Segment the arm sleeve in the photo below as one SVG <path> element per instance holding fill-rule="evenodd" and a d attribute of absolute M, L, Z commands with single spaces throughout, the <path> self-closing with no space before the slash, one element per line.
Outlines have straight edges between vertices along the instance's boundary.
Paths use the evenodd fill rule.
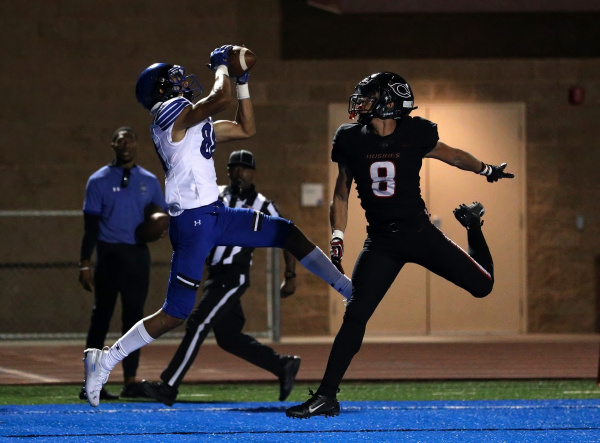
<path fill-rule="evenodd" d="M 100 229 L 100 216 L 88 213 L 84 213 L 84 232 L 82 240 L 80 255 L 80 260 L 90 260 L 93 252 L 96 245 Z"/>

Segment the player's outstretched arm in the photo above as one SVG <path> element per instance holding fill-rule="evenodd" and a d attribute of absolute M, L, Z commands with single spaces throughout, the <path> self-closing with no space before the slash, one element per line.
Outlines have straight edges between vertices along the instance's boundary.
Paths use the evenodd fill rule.
<path fill-rule="evenodd" d="M 230 105 L 232 101 L 231 92 L 231 87 L 228 75 L 221 71 L 217 71 L 215 78 L 215 82 L 209 95 L 191 106 L 186 107 L 181 113 L 174 124 L 174 131 L 179 130 L 185 130 L 198 124 L 208 118 L 218 113 L 226 110 Z"/>
<path fill-rule="evenodd" d="M 195 126 L 206 119 L 213 116 L 218 113 L 226 110 L 231 104 L 233 100 L 231 96 L 231 85 L 229 79 L 227 54 L 232 45 L 225 45 L 214 50 L 211 54 L 209 67 L 215 71 L 215 81 L 209 95 L 191 106 L 186 107 L 181 113 L 174 124 L 173 131 L 175 138 L 178 139 L 177 134 L 185 131 L 189 128 Z"/>
<path fill-rule="evenodd" d="M 487 181 L 491 183 L 497 181 L 502 178 L 514 178 L 514 174 L 505 172 L 504 171 L 508 163 L 503 163 L 498 166 L 486 164 L 482 162 L 482 166 L 480 171 L 478 173 L 487 177 Z"/>
<path fill-rule="evenodd" d="M 221 120 L 214 123 L 216 141 L 219 143 L 250 138 L 256 134 L 256 130 L 253 106 L 250 97 L 248 84 L 249 80 L 249 70 L 243 76 L 236 78 L 236 88 L 238 99 L 238 106 L 236 114 L 235 121 Z"/>
<path fill-rule="evenodd" d="M 468 152 L 460 149 L 454 148 L 440 141 L 435 146 L 425 157 L 430 158 L 434 158 L 461 169 L 477 173 L 486 176 L 488 182 L 495 182 L 502 178 L 513 178 L 515 174 L 503 172 L 507 165 L 506 163 L 496 166 L 486 164 Z"/>

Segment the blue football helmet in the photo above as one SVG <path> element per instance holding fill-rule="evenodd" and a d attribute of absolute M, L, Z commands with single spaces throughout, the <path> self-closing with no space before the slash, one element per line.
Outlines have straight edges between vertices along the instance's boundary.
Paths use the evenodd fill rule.
<path fill-rule="evenodd" d="M 368 76 L 359 82 L 355 89 L 355 93 L 350 96 L 348 111 L 352 120 L 359 115 L 358 123 L 367 124 L 374 118 L 385 119 L 399 119 L 404 115 L 408 115 L 414 108 L 414 96 L 410 87 L 405 79 L 395 73 L 389 72 L 380 72 Z"/>
<path fill-rule="evenodd" d="M 151 110 L 157 103 L 164 102 L 172 98 L 180 95 L 191 101 L 200 96 L 202 92 L 201 86 L 194 74 L 185 76 L 185 67 L 163 63 L 155 63 L 144 70 L 140 75 L 137 81 L 136 88 L 136 98 L 147 110 Z"/>

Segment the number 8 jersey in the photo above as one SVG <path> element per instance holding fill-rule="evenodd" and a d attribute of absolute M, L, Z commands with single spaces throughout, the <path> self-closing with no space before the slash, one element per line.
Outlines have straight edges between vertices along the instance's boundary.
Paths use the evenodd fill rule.
<path fill-rule="evenodd" d="M 176 97 L 161 104 L 150 127 L 153 141 L 165 172 L 165 195 L 170 215 L 177 216 L 186 209 L 196 208 L 210 204 L 218 200 L 219 192 L 214 162 L 212 157 L 216 147 L 213 123 L 210 117 L 195 126 L 188 128 L 184 137 L 180 142 L 172 142 L 172 133 L 173 123 L 186 106 L 191 106 L 192 102 L 182 97 Z"/>
<path fill-rule="evenodd" d="M 438 139 L 437 125 L 425 119 L 418 117 L 403 116 L 398 122 L 393 133 L 384 137 L 379 136 L 370 125 L 361 125 L 357 123 L 344 124 L 339 127 L 334 137 L 331 157 L 334 162 L 345 164 L 350 168 L 356 184 L 359 198 L 369 224 L 374 224 L 401 219 L 412 218 L 425 209 L 425 204 L 421 196 L 420 183 L 420 172 L 423 157 L 436 146 Z"/>

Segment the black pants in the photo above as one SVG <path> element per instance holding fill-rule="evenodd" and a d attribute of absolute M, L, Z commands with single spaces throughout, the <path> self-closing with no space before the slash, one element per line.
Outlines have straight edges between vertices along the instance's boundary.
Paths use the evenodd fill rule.
<path fill-rule="evenodd" d="M 283 362 L 282 357 L 271 348 L 259 342 L 252 337 L 242 332 L 245 321 L 240 299 L 249 286 L 248 274 L 230 273 L 223 273 L 213 276 L 209 276 L 204 286 L 204 293 L 198 305 L 191 314 L 187 321 L 185 335 L 179 347 L 168 366 L 161 374 L 162 381 L 173 387 L 178 387 L 195 359 L 204 340 L 212 328 L 218 345 L 224 350 L 278 376 L 282 370 Z"/>
<path fill-rule="evenodd" d="M 390 225 L 369 228 L 369 234 L 355 265 L 352 278 L 353 284 L 353 294 L 347 306 L 342 325 L 334 341 L 325 373 L 318 391 L 322 395 L 334 396 L 349 365 L 362 344 L 367 323 L 387 291 L 404 265 L 409 262 L 418 264 L 464 289 L 476 297 L 484 297 L 491 292 L 493 285 L 493 264 L 491 256 L 480 227 L 471 228 L 468 232 L 469 255 L 449 239 L 438 229 L 430 223 L 427 215 L 423 214 L 414 219 Z"/>
<path fill-rule="evenodd" d="M 150 255 L 147 245 L 112 244 L 98 241 L 94 281 L 95 286 L 94 293 L 95 299 L 86 343 L 87 347 L 103 349 L 118 295 L 121 294 L 122 314 L 122 333 L 124 334 L 143 318 L 145 302 L 148 294 L 150 271 Z M 123 360 L 124 377 L 135 377 L 139 363 L 140 350 L 132 353 Z"/>

